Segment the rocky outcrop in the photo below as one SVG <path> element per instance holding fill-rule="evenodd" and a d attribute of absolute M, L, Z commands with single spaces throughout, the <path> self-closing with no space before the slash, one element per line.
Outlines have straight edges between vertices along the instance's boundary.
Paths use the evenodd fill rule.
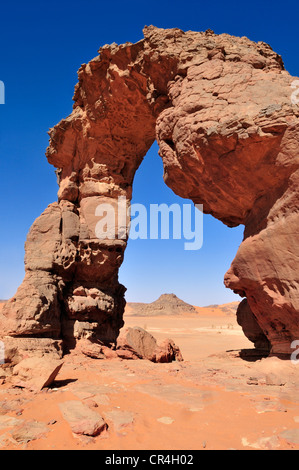
<path fill-rule="evenodd" d="M 0 315 L 1 336 L 13 338 L 46 338 L 54 341 L 63 340 L 63 347 L 69 349 L 78 339 L 91 338 L 108 344 L 115 342 L 123 322 L 125 288 L 118 281 L 118 270 L 123 260 L 127 239 L 127 208 L 130 204 L 134 175 L 148 149 L 157 138 L 164 167 L 164 180 L 176 194 L 202 204 L 206 213 L 211 214 L 229 226 L 245 225 L 244 240 L 225 278 L 225 285 L 247 299 L 250 309 L 270 343 L 273 353 L 290 353 L 290 342 L 299 337 L 299 305 L 297 232 L 298 228 L 298 171 L 299 108 L 291 102 L 291 85 L 294 79 L 284 70 L 282 59 L 265 42 L 254 43 L 244 37 L 240 38 L 206 32 L 184 32 L 178 29 L 164 30 L 146 26 L 143 39 L 135 44 L 102 46 L 98 56 L 80 68 L 78 84 L 75 89 L 73 113 L 50 130 L 50 143 L 47 153 L 48 162 L 56 168 L 59 185 L 58 202 L 49 206 L 31 228 L 26 244 L 26 276 L 16 295 L 4 305 Z M 107 229 L 105 233 L 97 228 L 104 210 L 113 206 L 116 230 Z"/>

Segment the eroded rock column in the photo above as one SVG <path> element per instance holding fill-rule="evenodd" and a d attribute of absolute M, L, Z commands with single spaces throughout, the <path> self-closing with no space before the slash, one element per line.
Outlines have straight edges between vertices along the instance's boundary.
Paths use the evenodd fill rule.
<path fill-rule="evenodd" d="M 249 307 L 270 344 L 271 353 L 291 355 L 291 342 L 299 338 L 299 326 L 298 253 L 297 245 L 299 224 L 298 213 L 298 176 L 299 110 L 291 101 L 293 79 L 284 69 L 281 59 L 265 43 L 251 44 L 246 38 L 236 39 L 224 35 L 210 37 L 208 49 L 204 51 L 201 62 L 189 66 L 185 78 L 180 77 L 170 85 L 169 93 L 172 98 L 172 106 L 162 112 L 157 121 L 157 135 L 165 170 L 165 181 L 178 195 L 192 199 L 196 203 L 203 203 L 204 211 L 213 215 L 230 227 L 245 224 L 244 240 L 231 267 L 225 275 L 225 285 L 247 299 Z"/>

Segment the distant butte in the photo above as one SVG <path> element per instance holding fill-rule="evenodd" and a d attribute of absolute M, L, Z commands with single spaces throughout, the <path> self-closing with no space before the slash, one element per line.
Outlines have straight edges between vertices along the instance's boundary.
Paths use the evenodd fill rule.
<path fill-rule="evenodd" d="M 196 309 L 191 305 L 178 298 L 175 294 L 162 294 L 157 300 L 151 303 L 129 303 L 127 304 L 130 309 L 130 315 L 146 316 L 169 315 L 174 315 L 190 313 L 196 314 Z"/>

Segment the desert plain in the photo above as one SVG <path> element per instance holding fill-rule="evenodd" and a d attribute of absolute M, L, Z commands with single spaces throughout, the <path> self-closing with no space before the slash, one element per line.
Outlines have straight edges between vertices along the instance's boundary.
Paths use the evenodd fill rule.
<path fill-rule="evenodd" d="M 127 304 L 125 315 L 125 328 L 139 326 L 160 341 L 171 337 L 179 347 L 185 360 L 157 364 L 145 359 L 126 360 L 121 358 L 97 359 L 73 352 L 63 357 L 63 366 L 52 384 L 38 391 L 15 385 L 2 377 L 0 391 L 0 450 L 234 450 L 280 450 L 299 449 L 298 365 L 273 357 L 260 357 L 237 323 L 235 313 L 238 301 L 230 304 L 205 307 L 195 307 L 193 312 L 176 312 L 158 315 L 138 314 L 138 308 L 132 304 Z M 83 411 L 86 415 L 86 428 L 103 423 L 103 427 L 93 437 L 81 429 Z M 75 430 L 81 419 L 80 429 Z"/>

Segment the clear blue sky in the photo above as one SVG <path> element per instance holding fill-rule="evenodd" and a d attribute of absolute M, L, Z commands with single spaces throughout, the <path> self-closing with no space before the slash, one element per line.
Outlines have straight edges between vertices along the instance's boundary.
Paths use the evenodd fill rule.
<path fill-rule="evenodd" d="M 121 43 L 128 41 L 135 42 L 141 39 L 143 26 L 152 24 L 165 28 L 176 27 L 186 30 L 200 30 L 212 29 L 217 33 L 227 33 L 269 43 L 283 57 L 287 70 L 293 75 L 299 76 L 298 1 L 275 2 L 271 1 L 176 1 L 100 1 L 92 0 L 78 1 L 54 0 L 50 1 L 24 1 L 1 2 L 0 51 L 0 79 L 6 84 L 6 105 L 0 105 L 0 167 L 1 181 L 0 192 L 1 214 L 0 249 L 0 299 L 7 298 L 14 294 L 24 275 L 23 263 L 25 237 L 32 223 L 50 203 L 57 199 L 57 187 L 54 171 L 44 156 L 48 141 L 47 130 L 72 112 L 72 97 L 79 67 L 94 57 L 101 45 L 114 42 Z M 235 254 L 242 239 L 242 227 L 229 229 L 207 215 L 204 219 L 204 246 L 199 252 L 185 252 L 181 241 L 130 241 L 119 279 L 128 287 L 127 301 L 153 301 L 163 292 L 173 292 L 185 300 L 198 306 L 235 300 L 236 296 L 223 287 L 223 276 Z M 134 201 L 143 203 L 158 202 L 174 203 L 180 200 L 163 183 L 161 162 L 154 144 L 138 172 L 134 188 Z"/>

